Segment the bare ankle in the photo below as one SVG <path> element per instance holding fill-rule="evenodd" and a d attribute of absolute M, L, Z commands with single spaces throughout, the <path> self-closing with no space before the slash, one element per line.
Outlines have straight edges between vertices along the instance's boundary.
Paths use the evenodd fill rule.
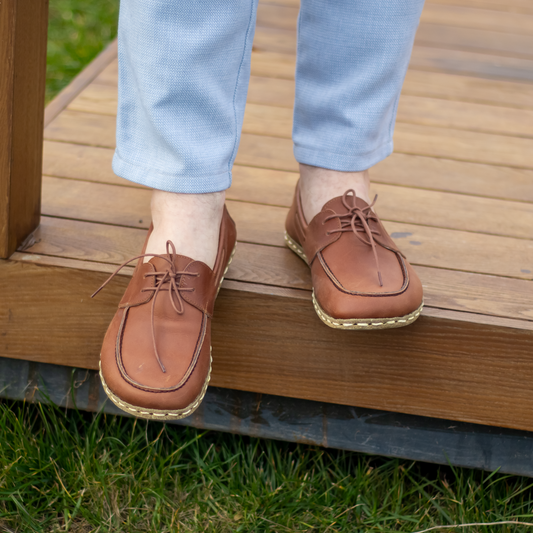
<path fill-rule="evenodd" d="M 369 192 L 370 182 L 369 171 L 365 170 L 360 172 L 346 172 L 327 169 L 300 164 L 300 188 L 303 211 L 307 221 L 310 222 L 315 215 L 320 212 L 324 204 L 331 199 L 335 197 L 340 196 L 348 189 L 352 189 L 356 192 L 357 196 L 370 203 Z"/>
<path fill-rule="evenodd" d="M 171 193 L 154 189 L 151 202 L 152 218 L 154 229 L 148 242 L 147 253 L 164 254 L 166 250 L 166 241 L 170 240 L 174 243 L 177 253 L 205 262 L 209 267 L 213 268 L 216 258 L 220 228 L 225 198 L 225 192 L 221 192 L 201 194 L 189 194 Z M 146 257 L 145 262 L 149 261 L 151 257 Z"/>

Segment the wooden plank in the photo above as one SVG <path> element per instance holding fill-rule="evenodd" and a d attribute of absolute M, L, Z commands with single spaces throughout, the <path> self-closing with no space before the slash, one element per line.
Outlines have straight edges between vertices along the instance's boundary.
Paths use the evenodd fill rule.
<path fill-rule="evenodd" d="M 427 317 L 423 317 L 409 328 L 380 332 L 338 332 L 322 325 L 318 320 L 308 299 L 277 296 L 273 287 L 268 295 L 223 288 L 218 299 L 213 330 L 214 365 L 212 383 L 216 386 L 351 405 L 368 406 L 407 413 L 532 430 L 533 426 L 533 398 L 529 384 L 533 380 L 532 349 L 533 335 L 530 331 Z M 88 301 L 88 294 L 105 279 L 105 274 L 41 266 L 9 261 L 0 264 L 0 279 L 9 281 L 3 296 L 7 305 L 0 308 L 0 348 L 5 356 L 96 369 L 101 340 L 126 284 L 125 277 L 118 278 L 98 299 Z M 37 290 L 41 296 L 35 300 Z"/>
<path fill-rule="evenodd" d="M 402 91 L 403 95 L 413 95 L 447 99 L 501 106 L 533 109 L 533 84 L 499 80 L 493 80 L 454 74 L 409 69 L 407 73 Z M 251 76 L 247 101 L 255 103 L 292 107 L 294 100 L 294 86 L 291 82 L 294 78 L 294 66 L 291 66 L 290 76 L 286 79 L 280 78 L 270 78 L 262 75 Z M 98 82 L 91 85 L 108 85 L 115 86 L 115 92 L 117 82 L 116 63 L 112 63 L 106 70 L 106 77 L 98 77 Z M 257 73 L 261 71 L 261 63 L 256 60 L 261 54 L 252 53 L 252 62 Z"/>
<path fill-rule="evenodd" d="M 464 162 L 420 156 L 415 156 L 395 153 L 375 166 L 371 172 L 372 182 L 468 194 L 478 196 L 533 202 L 533 171 L 529 170 Z M 48 175 L 135 187 L 144 187 L 137 184 L 115 176 L 110 166 L 114 150 L 60 142 L 44 141 L 44 163 L 43 172 Z M 282 171 L 263 168 L 235 165 L 233 171 L 233 185 L 229 192 L 230 198 L 274 205 L 288 206 L 292 200 L 292 189 L 298 177 L 296 173 L 298 168 L 290 154 L 293 171 Z M 260 180 L 261 187 L 256 187 L 255 181 Z M 288 179 L 290 187 L 283 185 Z"/>
<path fill-rule="evenodd" d="M 479 52 L 487 54 L 505 55 L 516 57 L 533 58 L 533 39 L 530 34 L 505 33 L 491 30 L 466 28 L 422 22 L 417 31 L 415 41 L 415 46 L 428 46 L 440 48 Z M 296 54 L 297 39 L 296 32 L 292 30 L 273 27 L 258 26 L 255 33 L 253 46 L 255 51 L 275 52 L 289 54 Z"/>
<path fill-rule="evenodd" d="M 529 59 L 509 57 L 498 55 L 491 55 L 474 52 L 451 50 L 430 47 L 418 46 L 413 49 L 409 68 L 464 74 L 481 77 L 511 79 L 529 82 L 533 81 L 533 60 Z"/>
<path fill-rule="evenodd" d="M 116 268 L 116 264 L 109 264 L 90 261 L 86 261 L 54 256 L 42 256 L 37 254 L 21 252 L 16 252 L 8 259 L 11 261 L 16 261 L 39 265 L 51 266 L 71 269 L 76 270 L 83 270 L 93 272 L 101 272 L 111 274 L 115 272 Z M 132 277 L 134 266 L 127 265 L 120 271 L 116 275 Z"/>
<path fill-rule="evenodd" d="M 421 24 L 426 23 L 485 30 L 515 34 L 531 35 L 531 30 L 533 26 L 533 15 L 498 11 L 468 7 L 427 3 L 424 7 L 421 17 Z M 298 8 L 294 7 L 268 4 L 258 4 L 257 25 L 261 26 L 295 31 L 298 14 Z"/>
<path fill-rule="evenodd" d="M 530 35 L 533 27 L 533 15 L 529 15 L 522 13 L 505 12 L 461 6 L 457 6 L 428 3 L 423 9 L 421 17 L 421 23 L 429 23 L 476 29 L 480 29 L 513 34 L 517 34 Z"/>
<path fill-rule="evenodd" d="M 473 195 L 533 202 L 533 189 L 531 185 L 533 178 L 533 171 L 529 170 L 435 158 L 394 153 L 389 157 L 377 164 L 371 171 L 372 180 L 376 182 L 394 184 L 409 187 L 418 187 Z"/>
<path fill-rule="evenodd" d="M 414 95 L 493 105 L 533 109 L 533 84 L 518 82 L 485 79 L 463 75 L 409 69 L 407 73 L 402 91 L 402 95 Z"/>
<path fill-rule="evenodd" d="M 533 169 L 533 153 L 531 149 L 532 144 L 530 139 L 466 131 L 449 128 L 443 128 L 403 123 L 398 123 L 395 130 L 394 138 L 395 152 L 406 153 L 474 162 L 508 166 Z"/>
<path fill-rule="evenodd" d="M 259 51 L 252 51 L 251 68 L 251 75 L 284 79 L 294 79 L 295 69 L 296 63 L 295 56 L 289 54 L 269 52 Z"/>
<path fill-rule="evenodd" d="M 426 23 L 485 30 L 514 34 L 530 35 L 533 27 L 533 15 L 468 7 L 428 3 L 424 7 L 421 17 L 421 24 Z M 298 14 L 298 8 L 285 5 L 259 4 L 258 8 L 257 25 L 261 26 L 295 31 Z"/>
<path fill-rule="evenodd" d="M 396 128 L 394 139 L 396 153 L 404 153 L 479 163 L 485 163 L 522 168 L 533 168 L 531 141 L 526 139 L 458 130 L 399 123 Z M 299 167 L 292 153 L 292 142 L 288 139 L 256 135 L 246 133 L 242 135 L 236 164 L 261 167 L 298 172 Z"/>
<path fill-rule="evenodd" d="M 395 153 L 372 168 L 371 178 L 376 190 L 380 191 L 379 184 L 389 184 L 408 188 L 407 192 L 414 187 L 429 190 L 435 190 L 466 194 L 473 196 L 486 197 L 533 202 L 533 171 L 506 167 L 492 166 L 419 156 L 413 156 Z M 290 172 L 235 165 L 233 171 L 233 183 L 228 192 L 228 198 L 232 199 L 287 207 L 291 205 L 294 188 L 299 175 L 295 172 Z M 384 198 L 380 196 L 379 205 L 381 213 L 381 204 Z M 509 203 L 509 210 L 514 209 Z"/>
<path fill-rule="evenodd" d="M 474 316 L 477 324 L 481 321 L 479 315 L 516 319 L 520 320 L 520 327 L 528 329 L 524 321 L 530 321 L 529 329 L 533 329 L 533 310 L 531 306 L 532 286 L 530 281 L 501 278 L 479 274 L 417 266 L 416 269 L 423 283 L 426 308 L 425 313 L 436 314 L 428 308 L 462 311 Z M 252 292 L 268 294 L 270 289 L 262 290 L 261 287 L 272 286 L 287 289 L 310 291 L 312 286 L 308 267 L 286 248 L 276 247 L 269 247 L 241 242 L 226 278 L 228 281 L 245 282 Z M 114 272 L 116 265 L 89 260 L 71 259 L 49 255 L 42 255 L 24 252 L 12 255 L 11 260 L 43 265 L 110 273 Z M 65 235 L 66 225 L 60 223 L 47 228 L 48 235 L 52 235 L 52 242 L 58 242 L 61 234 Z M 121 271 L 121 275 L 131 276 L 133 268 L 126 267 Z M 41 251 L 54 251 L 47 245 L 39 247 Z M 143 236 L 139 233 L 136 240 L 142 245 Z M 67 253 L 72 254 L 72 246 Z M 131 250 L 132 256 L 138 252 Z M 500 320 L 499 325 L 504 325 Z"/>
<path fill-rule="evenodd" d="M 268 4 L 264 3 L 259 3 L 257 10 L 257 26 L 259 27 L 276 28 L 288 30 L 295 32 L 299 10 L 299 8 L 294 6 Z"/>
<path fill-rule="evenodd" d="M 415 46 L 413 50 L 409 66 L 410 69 L 426 70 L 498 79 L 507 79 L 528 82 L 533 81 L 533 59 L 519 58 L 465 51 L 444 49 L 425 46 Z M 252 54 L 251 71 L 253 75 L 287 79 L 294 79 L 295 57 L 288 54 L 263 51 L 258 50 Z"/>
<path fill-rule="evenodd" d="M 530 140 L 515 137 L 412 124 L 397 123 L 394 139 L 396 152 L 500 165 L 512 166 L 520 168 L 533 168 L 533 159 Z M 112 148 L 115 144 L 115 117 L 66 110 L 45 129 L 45 139 Z M 240 164 L 286 170 L 297 170 L 295 160 L 288 169 L 284 164 L 290 152 L 292 155 L 292 142 L 288 139 L 278 139 L 272 136 L 249 134 L 245 123 L 236 162 Z"/>
<path fill-rule="evenodd" d="M 45 127 L 63 111 L 101 72 L 106 67 L 112 62 L 116 60 L 118 51 L 117 40 L 115 39 L 54 98 L 46 107 L 45 111 L 44 124 Z"/>
<path fill-rule="evenodd" d="M 296 55 L 297 39 L 296 32 L 292 30 L 277 28 L 258 26 L 254 35 L 253 48 L 253 52 L 270 52 Z"/>
<path fill-rule="evenodd" d="M 43 153 L 43 173 L 53 176 L 93 181 L 125 186 L 142 187 L 144 186 L 126 180 L 115 175 L 112 170 L 112 161 L 114 150 L 106 148 L 87 146 L 62 142 L 45 141 Z"/>
<path fill-rule="evenodd" d="M 533 6 L 529 0 L 448 0 L 432 0 L 426 3 L 456 6 L 460 7 L 479 8 L 500 11 L 515 13 L 520 13 L 533 15 Z"/>
<path fill-rule="evenodd" d="M 533 14 L 533 6 L 529 0 L 431 0 L 426 2 L 426 6 L 429 4 L 437 4 L 462 7 L 477 8 L 516 13 Z M 293 7 L 298 8 L 300 5 L 300 0 L 260 0 L 260 4 L 280 5 L 286 7 Z"/>
<path fill-rule="evenodd" d="M 115 148 L 116 118 L 111 116 L 65 110 L 48 125 L 44 133 L 45 140 L 56 140 L 102 147 Z"/>
<path fill-rule="evenodd" d="M 213 387 L 209 387 L 200 407 L 190 416 L 182 420 L 166 422 L 204 429 L 229 432 L 256 437 L 281 440 L 429 462 L 508 473 L 533 477 L 533 469 L 529 460 L 533 453 L 533 437 L 527 432 L 469 424 L 376 410 L 289 398 Z M 97 371 L 4 358 L 0 358 L 0 393 L 3 398 L 50 403 L 64 407 L 116 415 L 128 416 L 107 399 Z"/>
<path fill-rule="evenodd" d="M 400 247 L 407 255 L 412 263 L 422 265 L 525 279 L 531 279 L 531 266 L 533 262 L 533 241 L 514 238 L 461 231 L 390 221 L 385 221 L 386 230 L 397 240 Z M 277 246 L 284 246 L 283 236 L 286 208 L 229 201 L 229 209 L 237 223 L 240 241 Z M 119 223 L 129 227 L 147 227 L 149 218 L 148 197 L 144 190 L 129 188 L 120 188 L 120 195 L 107 194 L 116 209 L 105 209 L 106 196 L 98 196 L 103 207 L 92 204 L 94 209 L 86 214 L 87 218 L 91 216 L 98 221 L 115 224 Z M 42 246 L 48 246 L 51 236 L 42 233 L 46 227 L 45 220 L 36 233 L 36 238 L 43 240 L 30 249 L 35 253 L 44 253 L 50 255 L 66 255 L 60 252 L 42 252 Z M 47 200 L 45 207 L 46 211 L 53 213 L 54 204 L 53 200 Z M 101 262 L 109 262 L 98 254 L 90 259 Z M 78 259 L 85 259 L 85 250 L 81 249 L 82 256 L 71 255 L 66 256 Z M 78 212 L 73 214 L 78 218 L 83 213 L 78 206 Z M 86 232 L 90 230 L 81 227 L 73 231 Z M 97 234 L 90 238 L 97 242 L 101 235 Z M 61 250 L 61 241 L 52 243 Z M 113 186 L 92 185 L 96 187 L 107 187 L 110 191 Z M 133 250 L 140 249 L 142 243 L 137 243 Z M 65 236 L 65 242 L 71 242 L 70 236 Z M 85 198 L 84 206 L 89 204 L 89 198 Z M 84 182 L 69 182 L 80 186 Z M 69 213 L 62 211 L 64 217 Z M 69 202 L 63 200 L 65 206 Z M 120 231 L 119 227 L 113 231 Z M 113 248 L 108 251 L 114 253 Z"/>
<path fill-rule="evenodd" d="M 440 23 L 433 23 L 423 22 L 418 28 L 415 40 L 415 46 L 430 46 L 442 48 L 490 53 L 528 58 L 533 57 L 533 29 L 527 34 L 506 33 L 492 30 L 465 28 L 454 26 L 447 26 Z"/>
<path fill-rule="evenodd" d="M 379 194 L 378 211 L 382 219 L 421 225 L 460 230 L 526 239 L 532 239 L 533 217 L 533 204 L 484 198 L 381 184 L 372 184 L 372 194 Z M 148 229 L 150 222 L 150 202 L 151 194 L 148 189 L 130 188 L 80 181 L 67 181 L 59 178 L 45 177 L 43 181 L 43 214 L 51 216 Z M 296 178 L 275 183 L 269 183 L 270 173 L 256 173 L 250 185 L 255 191 L 248 195 L 246 188 L 238 190 L 235 195 L 230 188 L 227 195 L 232 213 L 240 220 L 248 238 L 242 240 L 262 243 L 258 235 L 268 219 L 281 231 L 286 213 L 291 204 Z M 268 232 L 265 244 L 271 244 L 275 238 Z M 254 222 L 254 209 L 258 209 L 259 223 Z M 258 200 L 261 207 L 249 203 Z M 276 205 L 284 207 L 280 212 Z M 449 216 L 452 208 L 455 216 Z M 84 198 L 82 205 L 77 199 Z"/>
<path fill-rule="evenodd" d="M 397 116 L 397 121 L 433 126 L 446 127 L 514 136 L 533 137 L 533 109 L 511 109 L 504 107 L 483 104 L 460 102 L 404 94 L 400 99 Z M 293 90 L 282 95 L 282 101 L 278 103 L 273 97 L 272 86 L 281 85 L 281 91 L 286 88 L 287 80 L 273 80 L 253 77 L 257 80 L 267 80 L 274 83 L 261 84 L 256 83 L 252 97 L 248 99 L 244 120 L 243 131 L 253 133 L 290 138 L 292 133 L 292 102 Z M 68 106 L 68 110 L 116 116 L 117 99 L 116 87 L 94 84 L 88 87 Z"/>
<path fill-rule="evenodd" d="M 36 3 L 29 0 L 6 0 L 0 4 L 0 102 L 0 200 L 0 258 L 7 257 L 23 242 L 39 223 L 42 153 L 42 138 L 45 80 L 48 9 L 48 0 Z"/>
<path fill-rule="evenodd" d="M 401 127 L 399 123 L 404 122 L 415 124 L 480 132 L 522 137 L 533 137 L 533 110 L 515 109 L 480 104 L 460 102 L 416 96 L 404 95 L 400 99 L 397 117 L 397 128 Z M 292 109 L 253 103 L 247 103 L 243 126 L 243 131 L 255 134 L 291 138 L 292 132 Z"/>

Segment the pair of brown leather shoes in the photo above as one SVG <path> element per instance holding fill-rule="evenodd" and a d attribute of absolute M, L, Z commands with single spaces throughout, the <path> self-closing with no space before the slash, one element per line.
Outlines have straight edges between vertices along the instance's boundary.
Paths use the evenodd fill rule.
<path fill-rule="evenodd" d="M 127 263 L 139 259 L 131 280 L 105 336 L 101 353 L 100 376 L 107 395 L 121 409 L 138 417 L 162 420 L 180 419 L 190 415 L 199 405 L 205 394 L 210 377 L 211 365 L 210 329 L 215 299 L 234 252 L 236 240 L 235 224 L 225 208 L 221 225 L 217 259 L 213 270 L 202 262 L 177 254 L 172 243 L 167 241 L 167 254 L 153 256 L 149 262 L 143 263 L 144 253 L 122 265 L 100 289 Z M 303 215 L 298 187 L 286 223 L 286 242 L 311 268 L 313 288 L 313 302 L 318 316 L 328 326 L 341 329 L 376 329 L 400 327 L 411 323 L 419 316 L 422 306 L 422 289 L 419 279 L 386 232 L 372 208 L 350 191 L 327 202 L 320 213 L 308 224 Z"/>

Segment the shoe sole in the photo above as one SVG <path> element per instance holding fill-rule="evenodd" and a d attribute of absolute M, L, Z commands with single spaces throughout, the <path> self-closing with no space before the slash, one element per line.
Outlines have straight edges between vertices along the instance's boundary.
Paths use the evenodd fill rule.
<path fill-rule="evenodd" d="M 212 345 L 210 348 L 210 357 L 208 374 L 200 393 L 193 402 L 184 408 L 173 410 L 164 410 L 144 408 L 130 404 L 122 400 L 111 391 L 106 382 L 103 376 L 100 361 L 99 368 L 100 366 L 99 374 L 105 392 L 109 399 L 118 407 L 122 410 L 137 417 L 152 420 L 177 420 L 185 418 L 191 415 L 199 406 L 205 396 L 211 376 L 212 364 Z M 223 281 L 235 254 L 236 249 L 235 245 L 227 264 L 217 290 L 217 297 Z"/>
<path fill-rule="evenodd" d="M 321 307 L 316 298 L 313 289 L 312 298 L 314 308 L 318 316 L 326 326 L 336 329 L 349 330 L 367 330 L 390 329 L 402 327 L 412 324 L 420 315 L 423 308 L 423 301 L 418 309 L 406 315 L 398 317 L 382 318 L 364 318 L 340 319 L 329 316 Z M 294 252 L 309 266 L 306 255 L 301 246 L 285 231 L 285 244 Z"/>

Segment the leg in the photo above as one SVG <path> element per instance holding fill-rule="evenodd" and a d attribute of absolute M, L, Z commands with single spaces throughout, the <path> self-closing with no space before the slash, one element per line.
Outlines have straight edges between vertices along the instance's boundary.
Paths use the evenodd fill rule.
<path fill-rule="evenodd" d="M 231 183 L 231 169 L 239 141 L 246 97 L 257 0 L 214 0 L 210 2 L 186 2 L 178 0 L 123 0 L 119 28 L 119 103 L 116 151 L 112 166 L 119 176 L 154 188 L 151 207 L 153 227 L 127 289 L 106 334 L 101 353 L 101 377 L 105 391 L 114 403 L 127 412 L 145 418 L 163 420 L 185 418 L 197 408 L 205 393 L 210 378 L 211 364 L 210 328 L 215 299 L 235 246 L 236 237 L 235 226 L 224 207 L 224 191 Z"/>
<path fill-rule="evenodd" d="M 231 170 L 239 141 L 250 69 L 250 56 L 256 17 L 256 0 L 236 0 L 193 3 L 164 0 L 128 0 L 122 2 L 119 26 L 119 104 L 117 126 L 117 147 L 113 163 L 114 171 L 120 176 L 156 189 L 152 202 L 154 230 L 148 243 L 147 252 L 164 253 L 166 240 L 172 239 L 179 252 L 203 261 L 212 267 L 214 263 L 225 190 L 231 184 Z"/>
<path fill-rule="evenodd" d="M 363 199 L 368 200 L 368 175 L 365 171 L 392 153 L 393 146 L 392 139 L 397 106 L 424 0 L 378 0 L 373 2 L 336 0 L 329 2 L 326 10 L 321 0 L 302 0 L 298 32 L 298 59 L 296 75 L 296 95 L 293 136 L 295 157 L 301 164 L 301 191 L 304 211 L 309 221 L 318 212 L 326 201 L 353 187 Z"/>
<path fill-rule="evenodd" d="M 392 137 L 397 106 L 424 0 L 378 0 L 374 2 L 333 0 L 325 8 L 321 0 L 302 0 L 298 34 L 298 51 L 293 139 L 295 156 L 300 164 L 300 179 L 286 225 L 286 240 L 290 248 L 309 264 L 312 276 L 314 305 L 318 315 L 328 326 L 341 329 L 375 329 L 394 328 L 409 324 L 419 316 L 422 305 L 422 287 L 419 279 L 387 233 L 369 201 L 369 168 L 392 153 Z"/>

